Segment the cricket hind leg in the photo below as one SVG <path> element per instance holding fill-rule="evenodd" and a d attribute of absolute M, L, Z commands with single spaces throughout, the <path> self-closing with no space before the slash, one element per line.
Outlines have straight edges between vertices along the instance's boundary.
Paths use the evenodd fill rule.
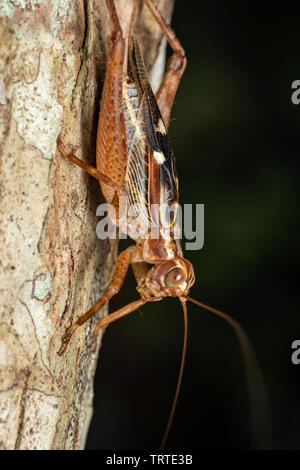
<path fill-rule="evenodd" d="M 161 112 L 166 128 L 168 128 L 170 120 L 170 116 L 172 107 L 176 93 L 178 87 L 186 66 L 187 60 L 185 56 L 185 51 L 176 36 L 174 32 L 162 16 L 155 5 L 153 0 L 144 0 L 149 9 L 160 26 L 171 48 L 173 49 L 173 53 L 168 62 L 165 74 L 156 96 L 157 102 Z"/>
<path fill-rule="evenodd" d="M 136 246 L 131 246 L 119 254 L 115 268 L 113 274 L 113 276 L 107 291 L 87 312 L 80 316 L 78 320 L 68 328 L 66 332 L 62 338 L 62 342 L 61 347 L 58 352 L 58 355 L 61 355 L 65 352 L 73 334 L 74 334 L 78 327 L 80 326 L 88 320 L 104 305 L 116 294 L 118 293 L 122 285 L 124 280 L 130 264 L 134 256 L 136 250 Z"/>
<path fill-rule="evenodd" d="M 107 176 L 103 174 L 97 169 L 91 165 L 88 164 L 80 159 L 71 151 L 68 148 L 62 141 L 61 137 L 59 135 L 57 142 L 58 148 L 62 155 L 70 161 L 81 168 L 87 173 L 99 181 L 104 183 L 110 186 L 119 193 L 121 193 L 125 191 L 123 186 L 117 185 L 112 179 Z"/>
<path fill-rule="evenodd" d="M 107 70 L 103 90 L 101 102 L 97 136 L 96 151 L 97 169 L 79 159 L 74 153 L 69 151 L 59 136 L 58 141 L 59 149 L 64 156 L 95 178 L 99 180 L 104 195 L 107 201 L 111 202 L 115 195 L 126 192 L 123 185 L 127 163 L 127 150 L 125 125 L 125 121 L 123 113 L 122 92 L 123 68 L 125 45 L 121 27 L 115 6 L 114 0 L 106 0 L 107 7 L 110 19 L 111 31 L 108 40 L 108 51 Z"/>
<path fill-rule="evenodd" d="M 125 55 L 125 42 L 116 9 L 115 4 L 113 0 L 106 0 L 107 7 L 110 19 L 111 30 L 108 40 L 108 54 L 106 72 L 101 102 L 98 126 L 96 150 L 97 166 L 100 172 L 113 180 L 119 186 L 123 185 L 127 166 L 127 147 L 125 121 L 123 106 L 123 94 L 122 90 L 123 80 L 123 67 Z M 101 182 L 102 191 L 107 201 L 110 202 L 114 196 L 114 192 L 111 187 L 103 182 Z"/>

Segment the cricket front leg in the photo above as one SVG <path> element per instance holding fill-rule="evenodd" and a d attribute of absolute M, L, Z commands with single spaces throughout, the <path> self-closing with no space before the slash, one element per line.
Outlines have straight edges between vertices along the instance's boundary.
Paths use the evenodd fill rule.
<path fill-rule="evenodd" d="M 92 334 L 92 339 L 95 350 L 96 345 L 96 341 L 99 330 L 110 323 L 131 313 L 139 308 L 146 303 L 154 300 L 154 296 L 143 287 L 143 282 L 147 276 L 149 269 L 147 263 L 139 261 L 140 262 L 134 262 L 134 258 L 131 265 L 135 278 L 137 282 L 137 290 L 141 296 L 141 298 L 135 301 L 130 303 L 122 308 L 111 314 L 105 317 L 100 319 L 96 325 L 94 330 Z M 138 249 L 136 247 L 136 253 L 138 253 Z"/>
<path fill-rule="evenodd" d="M 96 348 L 96 342 L 98 333 L 100 329 L 109 324 L 131 313 L 147 303 L 147 300 L 141 298 L 137 300 L 130 303 L 113 313 L 112 313 L 105 317 L 100 319 L 96 325 L 93 331 L 92 336 L 92 341 L 94 352 Z"/>
<path fill-rule="evenodd" d="M 144 0 L 148 7 L 160 26 L 170 46 L 173 50 L 173 53 L 168 62 L 166 71 L 159 89 L 156 95 L 157 102 L 161 112 L 166 128 L 168 128 L 170 120 L 170 115 L 176 92 L 185 69 L 187 61 L 185 56 L 185 52 L 174 32 L 161 15 L 157 8 L 154 4 L 153 0 Z"/>
<path fill-rule="evenodd" d="M 72 336 L 79 326 L 86 322 L 89 319 L 104 305 L 116 294 L 118 293 L 122 285 L 130 264 L 132 261 L 135 254 L 136 248 L 134 245 L 121 252 L 117 260 L 112 279 L 107 291 L 94 305 L 73 324 L 68 328 L 66 332 L 62 338 L 62 343 L 61 347 L 58 352 L 58 355 L 62 355 L 65 351 L 70 341 Z"/>

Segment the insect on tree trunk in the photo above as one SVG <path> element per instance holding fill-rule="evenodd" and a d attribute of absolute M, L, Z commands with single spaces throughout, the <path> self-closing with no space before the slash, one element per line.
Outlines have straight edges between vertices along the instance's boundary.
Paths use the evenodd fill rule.
<path fill-rule="evenodd" d="M 91 164 L 95 164 L 95 145 L 101 87 L 105 73 L 106 40 L 109 29 L 107 10 L 104 0 L 76 1 L 27 1 L 15 3 L 5 0 L 0 5 L 0 152 L 1 156 L 0 189 L 0 449 L 79 449 L 84 447 L 92 413 L 93 379 L 96 366 L 96 357 L 91 348 L 89 334 L 99 315 L 107 313 L 106 308 L 77 332 L 63 358 L 57 355 L 62 336 L 66 328 L 98 299 L 109 283 L 117 251 L 117 242 L 96 239 L 96 207 L 103 201 L 98 183 L 67 161 L 56 150 L 56 141 L 59 133 L 63 133 L 65 142 L 73 145 L 78 156 Z M 154 90 L 158 87 L 164 68 L 166 42 L 159 27 L 141 1 L 137 24 L 137 31 Z M 128 31 L 132 0 L 115 0 L 124 34 Z M 157 4 L 165 19 L 170 20 L 174 0 L 157 0 Z"/>

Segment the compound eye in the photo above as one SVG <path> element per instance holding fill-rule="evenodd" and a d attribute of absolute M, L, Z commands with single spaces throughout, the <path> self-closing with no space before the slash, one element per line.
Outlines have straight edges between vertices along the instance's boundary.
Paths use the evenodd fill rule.
<path fill-rule="evenodd" d="M 186 275 L 185 271 L 181 268 L 177 267 L 175 267 L 168 272 L 165 278 L 165 283 L 167 287 L 174 287 L 178 286 L 183 282 L 186 280 Z"/>

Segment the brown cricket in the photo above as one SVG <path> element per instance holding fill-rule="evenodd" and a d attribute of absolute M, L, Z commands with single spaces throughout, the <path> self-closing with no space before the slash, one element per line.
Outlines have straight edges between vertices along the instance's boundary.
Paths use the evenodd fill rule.
<path fill-rule="evenodd" d="M 76 329 L 90 318 L 120 290 L 130 264 L 136 279 L 137 288 L 140 298 L 98 321 L 92 335 L 93 342 L 100 329 L 112 322 L 134 311 L 146 303 L 160 300 L 167 296 L 178 297 L 183 309 L 185 329 L 183 350 L 177 386 L 168 422 L 160 448 L 164 448 L 172 421 L 181 384 L 187 344 L 187 315 L 186 302 L 190 301 L 226 319 L 234 329 L 241 343 L 248 374 L 248 379 L 252 384 L 262 380 L 252 348 L 246 335 L 240 325 L 231 317 L 188 296 L 189 291 L 195 280 L 193 265 L 184 257 L 179 239 L 175 237 L 176 225 L 176 208 L 178 201 L 178 181 L 175 166 L 174 153 L 167 134 L 173 101 L 182 75 L 186 66 L 185 52 L 176 36 L 159 12 L 153 0 L 144 0 L 160 27 L 173 51 L 168 63 L 164 77 L 156 95 L 152 91 L 134 29 L 137 8 L 139 0 L 135 0 L 128 39 L 124 39 L 115 5 L 113 0 L 106 0 L 110 21 L 111 31 L 108 43 L 108 55 L 105 79 L 101 102 L 97 136 L 96 153 L 97 169 L 78 159 L 63 143 L 58 137 L 58 147 L 62 154 L 98 180 L 106 200 L 115 210 L 114 223 L 120 226 L 119 220 L 122 210 L 120 199 L 125 197 L 129 208 L 143 227 L 142 235 L 137 236 L 128 223 L 123 229 L 137 242 L 119 254 L 110 284 L 106 293 L 93 306 L 68 328 L 62 339 L 62 344 L 58 354 L 63 355 Z M 159 208 L 163 204 L 169 207 L 175 207 L 174 215 L 168 219 L 167 226 Z M 252 395 L 256 393 L 254 384 L 250 391 Z M 151 237 L 154 227 L 158 236 Z"/>

